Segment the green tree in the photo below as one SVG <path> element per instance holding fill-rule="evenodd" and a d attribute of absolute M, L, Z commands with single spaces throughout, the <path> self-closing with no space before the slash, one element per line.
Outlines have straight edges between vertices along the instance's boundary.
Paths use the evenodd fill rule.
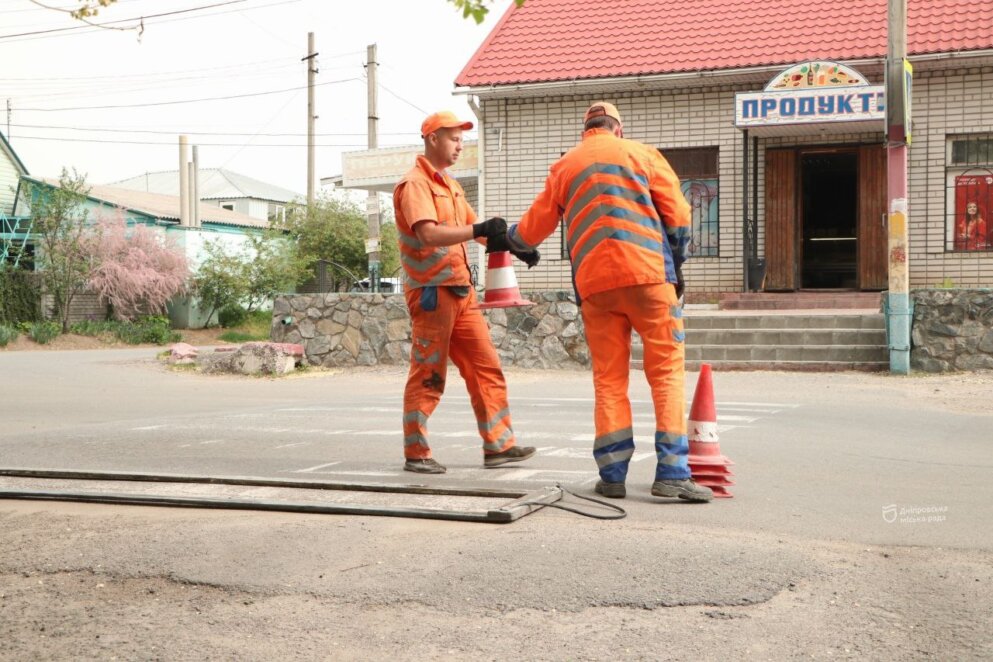
<path fill-rule="evenodd" d="M 382 277 L 395 277 L 399 272 L 401 267 L 400 260 L 398 238 L 398 230 L 393 222 L 383 222 L 380 231 L 380 249 L 381 271 Z"/>
<path fill-rule="evenodd" d="M 203 248 L 205 256 L 198 267 L 192 280 L 192 288 L 195 296 L 208 311 L 204 327 L 208 327 L 214 314 L 227 305 L 237 305 L 248 296 L 250 288 L 246 266 L 246 259 L 239 253 L 231 252 L 219 241 L 207 241 Z"/>
<path fill-rule="evenodd" d="M 365 213 L 353 202 L 326 194 L 317 198 L 313 206 L 293 205 L 288 209 L 285 221 L 278 226 L 296 245 L 298 254 L 307 266 L 308 271 L 312 273 L 318 261 L 323 260 L 328 263 L 335 286 L 349 286 L 367 272 L 368 268 L 365 244 L 367 233 L 367 219 Z"/>
<path fill-rule="evenodd" d="M 248 310 L 251 311 L 279 293 L 289 291 L 308 274 L 307 259 L 300 256 L 296 244 L 286 238 L 283 232 L 274 229 L 261 234 L 250 236 L 248 245 L 249 255 L 244 266 L 247 286 L 246 297 Z"/>
<path fill-rule="evenodd" d="M 40 254 L 39 264 L 46 292 L 54 297 L 55 311 L 64 333 L 69 332 L 69 314 L 73 300 L 85 288 L 98 264 L 97 245 L 101 237 L 97 230 L 87 227 L 85 203 L 89 189 L 86 185 L 85 177 L 74 170 L 71 174 L 63 168 L 58 186 L 39 185 L 28 183 L 27 188 Z"/>
<path fill-rule="evenodd" d="M 492 3 L 494 0 L 447 0 L 456 7 L 456 9 L 462 12 L 463 18 L 467 18 L 472 17 L 477 24 L 482 23 L 490 9 L 486 5 Z M 515 0 L 517 6 L 519 7 L 523 5 L 526 0 Z"/>

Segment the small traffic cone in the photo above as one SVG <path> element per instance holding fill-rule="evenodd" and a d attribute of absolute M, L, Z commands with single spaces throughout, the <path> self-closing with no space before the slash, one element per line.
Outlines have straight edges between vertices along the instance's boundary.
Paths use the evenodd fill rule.
<path fill-rule="evenodd" d="M 721 453 L 718 441 L 717 421 L 710 364 L 702 364 L 692 403 L 687 427 L 688 431 L 689 450 L 688 461 L 692 476 L 696 483 L 711 488 L 717 498 L 729 498 L 733 496 L 726 488 L 735 484 L 730 478 L 733 474 L 728 467 L 734 463 Z"/>
<path fill-rule="evenodd" d="M 486 277 L 486 288 L 484 292 L 483 301 L 479 304 L 479 308 L 484 309 L 512 307 L 533 305 L 534 302 L 521 298 L 509 251 L 496 251 L 488 253 L 488 265 Z"/>

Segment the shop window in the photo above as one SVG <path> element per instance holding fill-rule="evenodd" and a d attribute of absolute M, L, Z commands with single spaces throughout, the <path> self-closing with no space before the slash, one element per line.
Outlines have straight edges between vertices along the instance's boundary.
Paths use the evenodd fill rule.
<path fill-rule="evenodd" d="M 691 208 L 692 218 L 692 235 L 689 251 L 692 256 L 719 256 L 719 182 L 718 165 L 719 147 L 704 147 L 702 148 L 680 148 L 660 150 L 680 179 L 682 191 Z"/>
<path fill-rule="evenodd" d="M 993 134 L 967 136 L 957 136 L 948 138 L 946 177 L 946 250 L 968 252 L 993 250 L 993 232 L 991 214 L 993 210 Z"/>

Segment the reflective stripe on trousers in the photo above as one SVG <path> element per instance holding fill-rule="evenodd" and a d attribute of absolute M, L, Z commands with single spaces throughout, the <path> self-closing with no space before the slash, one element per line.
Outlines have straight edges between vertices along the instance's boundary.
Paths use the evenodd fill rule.
<path fill-rule="evenodd" d="M 407 459 L 424 459 L 432 456 L 428 442 L 427 421 L 439 403 L 445 387 L 449 357 L 455 363 L 466 384 L 485 454 L 502 452 L 514 446 L 516 440 L 512 429 L 504 375 L 485 320 L 476 305 L 475 291 L 470 289 L 467 296 L 460 297 L 449 287 L 438 287 L 434 297 L 422 297 L 424 288 L 410 289 L 405 294 L 412 321 L 412 341 L 410 369 L 404 395 L 403 417 L 404 453 Z"/>
<path fill-rule="evenodd" d="M 632 327 L 641 336 L 644 348 L 644 372 L 650 385 L 656 418 L 655 447 L 657 458 L 655 480 L 690 478 L 687 460 L 688 447 L 684 409 L 684 334 L 681 310 L 677 305 L 673 285 L 662 283 L 619 288 L 592 295 L 583 301 L 582 314 L 592 360 L 595 395 L 595 431 L 594 454 L 601 478 L 608 482 L 624 482 L 634 449 L 631 406 L 628 395 Z"/>

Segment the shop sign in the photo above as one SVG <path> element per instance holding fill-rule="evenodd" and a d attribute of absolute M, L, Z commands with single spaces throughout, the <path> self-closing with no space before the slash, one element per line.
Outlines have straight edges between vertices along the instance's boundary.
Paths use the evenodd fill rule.
<path fill-rule="evenodd" d="M 830 62 L 816 61 L 795 65 L 776 75 L 762 92 L 736 93 L 735 125 L 739 128 L 831 122 L 885 120 L 885 85 L 870 85 L 861 74 L 846 66 Z"/>

